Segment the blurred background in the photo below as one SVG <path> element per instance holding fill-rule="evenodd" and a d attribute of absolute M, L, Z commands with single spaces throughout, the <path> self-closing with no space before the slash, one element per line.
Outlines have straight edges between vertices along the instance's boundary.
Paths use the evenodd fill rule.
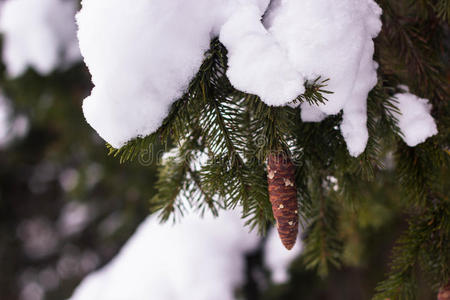
<path fill-rule="evenodd" d="M 67 299 L 79 281 L 89 272 L 99 267 L 112 258 L 148 213 L 147 199 L 152 195 L 152 187 L 155 179 L 153 167 L 142 167 L 136 164 L 120 165 L 117 160 L 107 155 L 105 144 L 86 123 L 81 110 L 82 100 L 90 91 L 90 75 L 82 63 L 80 54 L 73 54 L 69 61 L 65 59 L 67 45 L 76 42 L 74 8 L 79 5 L 73 1 L 28 1 L 0 2 L 0 47 L 3 59 L 0 63 L 0 300 L 27 299 Z M 61 29 L 65 30 L 62 37 L 58 36 Z"/>
<path fill-rule="evenodd" d="M 0 97 L 0 300 L 43 300 L 68 299 L 85 276 L 107 264 L 117 253 L 149 214 L 148 201 L 153 195 L 156 178 L 156 165 L 149 163 L 144 165 L 138 161 L 122 165 L 113 157 L 109 156 L 104 143 L 84 120 L 81 108 L 83 99 L 91 90 L 90 75 L 77 51 L 74 15 L 80 4 L 76 1 L 46 0 L 0 0 Z M 377 282 L 381 281 L 387 269 L 392 244 L 406 226 L 403 213 L 399 208 L 400 192 L 389 167 L 372 186 L 367 186 L 366 199 L 361 199 L 361 203 L 378 203 L 363 214 L 352 214 L 345 216 L 345 266 L 339 270 L 331 270 L 328 278 L 322 278 L 313 271 L 306 270 L 300 257 L 292 257 L 287 266 L 288 277 L 276 283 L 271 275 L 273 270 L 264 258 L 266 249 L 263 240 L 249 251 L 242 251 L 242 276 L 232 293 L 239 299 L 328 299 L 333 300 L 370 299 Z M 431 299 L 425 282 L 420 299 Z M 157 247 L 161 241 L 148 241 L 148 248 Z M 132 298 L 159 300 L 142 295 Z M 143 263 L 154 258 L 142 256 Z"/>

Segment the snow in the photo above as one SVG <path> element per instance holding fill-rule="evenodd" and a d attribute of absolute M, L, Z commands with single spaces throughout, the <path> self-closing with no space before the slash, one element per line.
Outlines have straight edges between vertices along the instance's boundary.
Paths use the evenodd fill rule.
<path fill-rule="evenodd" d="M 79 28 L 78 35 L 82 54 L 92 76 L 92 80 L 95 86 L 90 96 L 84 100 L 83 109 L 87 121 L 108 143 L 117 148 L 134 138 L 151 134 L 159 127 L 166 116 L 172 103 L 183 95 L 192 79 L 198 71 L 203 59 L 204 52 L 209 48 L 211 38 L 218 35 L 223 24 L 234 11 L 239 9 L 241 0 L 224 1 L 220 0 L 157 0 L 153 1 L 135 0 L 132 5 L 120 0 L 103 0 L 91 1 L 83 0 L 81 12 L 77 16 Z M 253 5 L 263 12 L 268 2 L 267 0 L 252 0 Z"/>
<path fill-rule="evenodd" d="M 368 135 L 366 125 L 366 102 L 369 91 L 374 87 L 377 81 L 377 64 L 373 61 L 374 45 L 372 39 L 377 36 L 381 28 L 380 16 L 382 11 L 373 0 L 343 0 L 339 1 L 329 0 L 283 0 L 275 2 L 265 21 L 266 26 L 287 54 L 289 59 L 297 70 L 308 80 L 314 80 L 319 76 L 330 79 L 326 88 L 334 93 L 327 95 L 328 102 L 320 104 L 315 108 L 310 105 L 302 105 L 302 120 L 306 122 L 315 122 L 320 121 L 324 118 L 324 114 L 331 115 L 336 114 L 343 109 L 344 113 L 341 129 L 351 155 L 357 156 L 363 152 L 367 143 Z"/>
<path fill-rule="evenodd" d="M 271 35 L 270 36 L 261 22 L 261 11 L 254 5 L 243 5 L 243 7 L 236 11 L 223 26 L 220 35 L 220 40 L 228 50 L 228 65 L 227 76 L 234 87 L 239 90 L 252 94 L 257 94 L 263 101 L 269 105 L 284 105 L 288 102 L 292 101 L 300 95 L 304 93 L 305 89 L 303 84 L 304 80 L 303 76 L 293 68 L 284 52 Z"/>
<path fill-rule="evenodd" d="M 326 114 L 319 109 L 320 108 L 315 105 L 311 104 L 307 102 L 305 102 L 301 104 L 301 118 L 303 122 L 320 122 L 324 120 L 327 116 L 327 114 Z"/>
<path fill-rule="evenodd" d="M 272 229 L 268 236 L 264 249 L 264 263 L 268 266 L 272 273 L 272 281 L 278 284 L 284 283 L 289 280 L 288 269 L 294 259 L 296 259 L 300 254 L 302 250 L 302 245 L 299 237 L 296 244 L 297 246 L 291 250 L 287 250 L 280 241 L 279 236 L 277 230 Z"/>
<path fill-rule="evenodd" d="M 244 275 L 245 253 L 257 248 L 260 238 L 254 233 L 248 233 L 244 228 L 239 211 L 222 211 L 217 219 L 208 214 L 202 219 L 198 214 L 191 212 L 184 216 L 180 223 L 173 225 L 168 223 L 160 224 L 156 216 L 150 216 L 145 220 L 116 257 L 107 265 L 100 270 L 88 276 L 75 291 L 71 300 L 142 300 L 146 299 L 171 300 L 185 299 L 188 294 L 190 299 L 203 300 L 228 300 L 235 299 L 233 290 L 243 283 Z M 278 258 L 280 265 L 274 270 L 278 281 L 287 279 L 285 269 L 289 263 L 299 252 L 300 247 L 289 253 L 283 249 L 275 230 L 273 230 L 266 251 L 266 256 L 273 266 Z"/>
<path fill-rule="evenodd" d="M 363 152 L 368 138 L 366 123 L 366 101 L 369 92 L 377 82 L 377 64 L 373 61 L 374 45 L 372 40 L 381 29 L 381 10 L 373 0 L 284 0 L 272 1 L 269 8 L 269 0 L 190 0 L 156 1 L 136 0 L 131 6 L 120 0 L 102 0 L 92 1 L 82 0 L 82 9 L 78 15 L 80 47 L 86 63 L 90 70 L 95 87 L 84 103 L 83 108 L 87 122 L 111 145 L 118 148 L 133 138 L 146 136 L 156 131 L 168 113 L 171 104 L 185 93 L 190 81 L 198 71 L 211 39 L 218 36 L 228 50 L 229 62 L 227 74 L 233 86 L 240 90 L 257 95 L 269 105 L 286 105 L 304 92 L 304 80 L 315 80 L 319 76 L 330 79 L 328 89 L 334 93 L 328 96 L 329 101 L 316 107 L 302 105 L 302 120 L 317 122 L 344 109 L 344 115 L 341 130 L 351 154 L 356 157 Z"/>
<path fill-rule="evenodd" d="M 7 144 L 10 139 L 8 132 L 9 132 L 10 123 L 10 119 L 11 109 L 7 102 L 5 98 L 0 94 L 0 147 L 3 145 Z"/>
<path fill-rule="evenodd" d="M 371 0 L 344 0 L 340 1 L 328 0 L 283 0 L 271 13 L 266 21 L 269 30 L 285 50 L 296 69 L 304 75 L 306 79 L 313 80 L 320 76 L 330 79 L 326 88 L 334 93 L 327 97 L 329 101 L 318 106 L 327 114 L 335 114 L 345 107 L 345 103 L 351 98 L 356 82 L 365 82 L 373 86 L 376 81 L 376 64 L 372 61 L 373 51 L 373 43 L 372 38 L 376 36 L 382 27 L 379 18 L 382 10 Z"/>
<path fill-rule="evenodd" d="M 0 8 L 0 31 L 4 39 L 3 58 L 9 77 L 17 77 L 23 74 L 29 66 L 41 74 L 46 75 L 61 66 L 65 67 L 75 62 L 79 61 L 81 57 L 79 52 L 78 43 L 76 39 L 76 26 L 74 18 L 77 7 L 77 1 L 53 0 L 6 0 Z"/>
<path fill-rule="evenodd" d="M 428 138 L 437 134 L 438 132 L 434 118 L 430 114 L 432 107 L 427 99 L 423 99 L 413 94 L 407 92 L 405 93 L 399 93 L 394 95 L 394 99 L 397 101 L 397 107 L 400 112 L 392 111 L 393 116 L 398 120 L 397 124 L 402 134 L 402 138 L 408 146 L 413 147 L 423 142 Z"/>

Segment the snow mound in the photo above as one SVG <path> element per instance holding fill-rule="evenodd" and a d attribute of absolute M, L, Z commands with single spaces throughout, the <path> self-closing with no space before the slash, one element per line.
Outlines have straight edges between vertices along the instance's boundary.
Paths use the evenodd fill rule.
<path fill-rule="evenodd" d="M 382 11 L 373 0 L 343 0 L 339 1 L 329 0 L 285 0 L 275 2 L 265 21 L 266 25 L 271 33 L 286 52 L 289 59 L 297 70 L 308 80 L 314 80 L 319 76 L 330 79 L 326 88 L 334 94 L 327 95 L 328 101 L 319 105 L 315 108 L 310 105 L 302 105 L 302 121 L 313 122 L 321 121 L 325 114 L 329 115 L 336 114 L 343 109 L 344 115 L 341 130 L 351 155 L 357 156 L 363 152 L 367 143 L 368 135 L 366 125 L 366 102 L 369 91 L 377 84 L 377 64 L 373 61 L 374 45 L 372 39 L 377 36 L 381 28 L 380 16 Z"/>
<path fill-rule="evenodd" d="M 228 50 L 228 65 L 227 76 L 234 87 L 239 90 L 252 94 L 256 94 L 265 102 L 269 105 L 284 105 L 304 93 L 305 89 L 303 84 L 304 80 L 303 76 L 293 68 L 283 50 L 277 43 L 273 37 L 269 34 L 261 22 L 261 12 L 253 5 L 246 5 L 234 13 L 222 28 L 220 35 L 220 40 Z"/>
<path fill-rule="evenodd" d="M 189 299 L 204 300 L 216 299 L 221 300 L 234 300 L 234 289 L 242 284 L 244 273 L 245 253 L 255 249 L 259 242 L 259 237 L 254 233 L 249 233 L 245 230 L 239 213 L 235 211 L 223 211 L 217 219 L 208 214 L 203 219 L 194 213 L 187 214 L 180 223 L 173 226 L 169 224 L 160 224 L 155 215 L 147 218 L 113 261 L 100 270 L 88 276 L 75 291 L 71 300 L 141 300 L 145 299 L 172 300 L 186 299 L 187 294 Z M 284 270 L 292 259 L 300 250 L 296 250 L 288 254 L 279 252 L 282 246 L 276 235 L 271 235 L 269 246 L 266 252 L 271 262 L 275 262 L 278 258 L 283 262 L 276 268 L 277 280 L 287 279 Z"/>
<path fill-rule="evenodd" d="M 81 58 L 76 37 L 76 26 L 74 17 L 77 9 L 77 5 L 76 1 L 53 0 L 7 0 L 0 8 L 0 33 L 4 35 L 4 42 L 3 59 L 10 77 L 17 77 L 24 73 L 28 67 L 31 67 L 44 76 L 48 74 L 60 66 L 67 66 L 80 60 Z"/>
<path fill-rule="evenodd" d="M 394 111 L 392 112 L 394 117 L 398 120 L 398 126 L 403 135 L 402 138 L 408 146 L 413 147 L 423 142 L 428 138 L 437 134 L 438 132 L 434 118 L 430 114 L 432 107 L 427 99 L 423 99 L 411 93 L 399 93 L 393 96 L 397 102 L 397 106 L 399 110 L 399 113 Z"/>
<path fill-rule="evenodd" d="M 286 105 L 305 91 L 304 82 L 319 77 L 330 78 L 328 89 L 332 92 L 327 103 L 321 104 L 316 108 L 303 105 L 302 117 L 304 121 L 321 121 L 326 116 L 344 110 L 344 118 L 341 129 L 351 154 L 357 156 L 364 151 L 368 137 L 366 125 L 366 102 L 368 94 L 377 82 L 377 64 L 373 61 L 374 45 L 372 40 L 381 29 L 381 10 L 373 0 L 293 0 L 273 1 L 270 6 L 268 0 L 171 0 L 135 0 L 131 6 L 119 0 L 82 0 L 82 9 L 78 15 L 80 47 L 86 63 L 90 70 L 95 87 L 83 106 L 86 119 L 99 134 L 114 147 L 119 148 L 133 138 L 146 136 L 156 131 L 168 113 L 171 104 L 182 96 L 203 61 L 203 54 L 208 49 L 211 38 L 218 37 L 228 50 L 229 66 L 226 74 L 235 88 L 258 96 L 269 105 Z"/>
<path fill-rule="evenodd" d="M 77 16 L 79 28 L 78 33 L 81 51 L 92 75 L 92 80 L 95 86 L 91 94 L 84 102 L 83 109 L 87 122 L 107 141 L 117 149 L 133 138 L 146 136 L 156 131 L 168 113 L 171 104 L 185 93 L 190 82 L 198 71 L 212 38 L 220 36 L 230 51 L 230 68 L 228 74 L 233 85 L 245 91 L 257 94 L 270 105 L 280 105 L 291 101 L 303 91 L 302 77 L 290 65 L 282 50 L 270 36 L 261 23 L 261 18 L 268 5 L 269 0 L 253 0 L 249 1 L 237 0 L 153 0 L 135 0 L 132 5 L 119 0 L 103 0 L 91 1 L 83 0 L 81 12 Z M 260 64 L 263 59 L 266 63 Z"/>

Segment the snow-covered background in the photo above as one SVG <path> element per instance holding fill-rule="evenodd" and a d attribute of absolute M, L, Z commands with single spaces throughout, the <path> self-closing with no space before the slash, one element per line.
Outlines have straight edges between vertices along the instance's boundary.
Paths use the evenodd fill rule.
<path fill-rule="evenodd" d="M 10 77 L 17 77 L 21 75 L 30 67 L 44 76 L 56 69 L 67 67 L 81 59 L 78 43 L 76 37 L 76 25 L 74 20 L 78 5 L 77 1 L 69 0 L 8 0 L 0 5 L 0 32 L 3 36 L 4 44 L 2 57 Z"/>
<path fill-rule="evenodd" d="M 186 298 L 200 300 L 233 300 L 235 289 L 241 287 L 245 277 L 245 255 L 256 249 L 262 239 L 255 233 L 248 233 L 239 213 L 235 211 L 222 211 L 217 219 L 207 214 L 202 218 L 197 214 L 192 212 L 182 218 L 179 224 L 174 225 L 169 223 L 160 224 L 157 216 L 152 216 L 142 223 L 137 231 L 130 239 L 115 259 L 106 266 L 86 278 L 76 290 L 71 300 L 140 300 L 147 299 L 170 300 L 182 300 Z M 300 243 L 291 251 L 286 250 L 280 242 L 276 230 L 272 230 L 265 244 L 265 262 L 272 272 L 273 281 L 282 283 L 289 279 L 287 270 L 292 260 L 296 258 L 302 249 Z"/>
<path fill-rule="evenodd" d="M 174 225 L 170 222 L 161 224 L 157 215 L 150 216 L 141 225 L 114 260 L 100 270 L 87 277 L 76 290 L 71 300 L 138 300 L 145 299 L 172 300 L 185 299 L 187 294 L 191 299 L 202 300 L 216 299 L 221 300 L 235 300 L 235 290 L 243 285 L 245 277 L 246 255 L 256 251 L 263 241 L 264 263 L 271 271 L 272 279 L 275 283 L 283 283 L 289 279 L 288 272 L 289 264 L 301 253 L 302 247 L 300 240 L 291 252 L 286 250 L 280 241 L 276 230 L 271 230 L 266 241 L 255 232 L 249 232 L 242 217 L 242 212 L 238 210 L 220 211 L 219 217 L 214 217 L 209 211 L 202 215 L 190 208 L 190 200 L 181 194 L 179 201 L 181 206 L 187 208 L 179 222 Z M 208 160 L 208 155 L 200 154 L 192 158 L 191 166 L 192 170 L 199 170 L 202 164 Z M 178 149 L 174 148 L 163 156 L 163 162 L 172 159 L 179 159 Z"/>

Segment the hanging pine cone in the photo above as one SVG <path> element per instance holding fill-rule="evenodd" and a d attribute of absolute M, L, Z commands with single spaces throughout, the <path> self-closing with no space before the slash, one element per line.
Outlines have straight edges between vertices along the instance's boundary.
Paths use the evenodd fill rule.
<path fill-rule="evenodd" d="M 298 212 L 297 191 L 295 183 L 295 168 L 290 158 L 283 154 L 278 153 L 269 155 L 267 165 L 269 195 L 272 206 L 273 213 L 276 220 L 278 233 L 283 244 L 288 250 L 292 249 L 296 241 L 298 233 Z"/>
<path fill-rule="evenodd" d="M 441 288 L 438 295 L 438 300 L 450 300 L 450 283 L 448 283 L 445 287 Z"/>

